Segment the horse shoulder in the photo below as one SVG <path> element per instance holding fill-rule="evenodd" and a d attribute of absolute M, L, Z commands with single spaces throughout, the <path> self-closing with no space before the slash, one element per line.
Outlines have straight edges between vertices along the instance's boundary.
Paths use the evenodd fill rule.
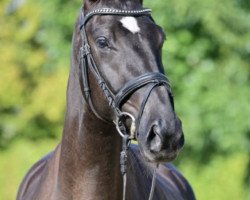
<path fill-rule="evenodd" d="M 191 186 L 184 176 L 174 167 L 174 165 L 167 163 L 168 164 L 163 164 L 159 166 L 158 173 L 158 180 L 166 184 L 170 184 L 172 189 L 176 191 L 181 195 L 183 200 L 194 200 L 196 199 L 193 191 Z"/>
<path fill-rule="evenodd" d="M 24 200 L 39 199 L 39 197 L 37 195 L 39 194 L 43 187 L 43 181 L 49 174 L 48 166 L 50 162 L 51 161 L 52 161 L 55 156 L 55 154 L 56 150 L 51 152 L 34 164 L 30 169 L 23 179 L 19 188 L 17 196 L 17 200 Z"/>
<path fill-rule="evenodd" d="M 173 165 L 168 163 L 169 164 L 160 164 L 157 170 L 156 182 L 154 194 L 153 200 L 196 200 L 192 189 L 189 183 L 184 177 Z M 140 153 L 139 149 L 137 145 L 131 145 L 128 157 L 128 172 L 127 199 L 134 200 L 143 199 L 148 199 L 151 187 L 153 174 L 155 166 L 152 164 L 145 161 L 142 157 Z"/>

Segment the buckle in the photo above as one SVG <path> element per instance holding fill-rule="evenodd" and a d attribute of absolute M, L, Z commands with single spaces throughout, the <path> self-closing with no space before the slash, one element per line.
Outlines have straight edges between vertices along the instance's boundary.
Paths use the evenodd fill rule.
<path fill-rule="evenodd" d="M 83 44 L 85 45 L 80 48 L 81 56 L 82 58 L 86 56 L 91 53 L 90 50 L 90 46 L 87 44 Z"/>

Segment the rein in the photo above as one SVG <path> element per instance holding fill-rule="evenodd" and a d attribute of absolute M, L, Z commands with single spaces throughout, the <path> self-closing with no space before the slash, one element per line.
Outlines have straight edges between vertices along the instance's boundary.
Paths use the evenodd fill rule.
<path fill-rule="evenodd" d="M 166 86 L 170 92 L 170 82 L 164 74 L 157 72 L 152 72 L 144 74 L 128 82 L 115 94 L 112 91 L 107 85 L 98 68 L 91 52 L 91 48 L 89 44 L 87 35 L 85 27 L 87 23 L 93 16 L 98 15 L 105 15 L 128 16 L 150 16 L 151 12 L 151 9 L 131 10 L 125 10 L 106 8 L 100 8 L 92 11 L 85 15 L 84 16 L 83 8 L 81 14 L 80 29 L 82 40 L 82 45 L 79 52 L 80 56 L 80 65 L 82 76 L 84 97 L 86 101 L 95 115 L 100 119 L 106 122 L 111 122 L 97 112 L 94 106 L 91 96 L 91 92 L 89 84 L 88 71 L 89 69 L 93 74 L 98 84 L 102 90 L 106 98 L 116 117 L 115 124 L 118 132 L 121 136 L 123 141 L 121 154 L 120 157 L 120 165 L 121 171 L 123 178 L 123 200 L 125 200 L 126 196 L 127 168 L 127 153 L 131 140 L 136 139 L 138 135 L 138 130 L 145 106 L 150 95 L 153 89 L 159 86 Z M 136 119 L 130 113 L 122 112 L 121 109 L 122 105 L 127 101 L 130 95 L 131 95 L 139 89 L 150 84 L 150 85 L 146 91 L 140 108 L 139 113 Z M 156 169 L 155 169 L 152 180 L 151 190 L 150 191 L 149 200 L 152 200 L 155 186 L 156 173 Z M 132 121 L 129 132 L 127 129 L 124 121 L 129 117 Z"/>

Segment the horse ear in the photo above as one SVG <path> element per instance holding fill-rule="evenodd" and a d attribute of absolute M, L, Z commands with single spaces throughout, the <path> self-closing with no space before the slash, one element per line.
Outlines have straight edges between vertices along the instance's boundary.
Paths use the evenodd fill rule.
<path fill-rule="evenodd" d="M 99 1 L 101 0 L 83 0 L 83 3 L 85 10 L 89 10 L 93 4 L 98 2 Z"/>
<path fill-rule="evenodd" d="M 93 3 L 101 0 L 83 0 L 83 4 L 88 2 Z M 140 3 L 143 4 L 143 0 L 140 0 Z"/>
<path fill-rule="evenodd" d="M 94 2 L 98 0 L 83 0 L 83 3 L 88 2 Z"/>
<path fill-rule="evenodd" d="M 101 0 L 83 0 L 83 4 L 95 3 L 96 2 Z"/>

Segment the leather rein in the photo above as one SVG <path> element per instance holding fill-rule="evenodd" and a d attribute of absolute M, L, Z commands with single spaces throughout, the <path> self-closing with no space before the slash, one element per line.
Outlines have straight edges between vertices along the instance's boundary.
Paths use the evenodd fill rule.
<path fill-rule="evenodd" d="M 115 94 L 112 91 L 107 85 L 98 68 L 91 52 L 91 48 L 89 44 L 87 35 L 86 30 L 86 24 L 93 16 L 98 15 L 132 16 L 136 17 L 141 16 L 151 16 L 151 9 L 131 10 L 125 10 L 109 8 L 103 8 L 94 10 L 85 15 L 82 7 L 80 22 L 80 29 L 82 40 L 82 45 L 79 52 L 80 56 L 80 67 L 82 75 L 84 97 L 86 101 L 95 115 L 100 119 L 106 122 L 110 122 L 104 117 L 96 111 L 91 96 L 91 90 L 90 90 L 88 73 L 89 69 L 93 74 L 97 82 L 104 94 L 106 98 L 116 117 L 115 124 L 118 132 L 121 136 L 123 140 L 122 149 L 120 159 L 120 165 L 121 171 L 123 178 L 123 200 L 125 200 L 126 196 L 127 168 L 127 153 L 131 140 L 137 139 L 138 131 L 143 112 L 148 99 L 153 89 L 159 86 L 166 86 L 169 92 L 171 91 L 170 82 L 164 74 L 158 72 L 154 72 L 146 73 L 128 82 Z M 146 85 L 150 85 L 147 89 L 144 96 L 137 118 L 135 120 L 135 117 L 129 113 L 120 111 L 122 106 L 128 99 L 128 97 L 138 90 Z M 155 169 L 152 180 L 151 189 L 149 197 L 149 200 L 152 200 L 154 191 L 156 174 L 156 169 Z M 125 121 L 127 118 L 131 118 L 131 126 L 129 130 L 125 127 Z"/>

